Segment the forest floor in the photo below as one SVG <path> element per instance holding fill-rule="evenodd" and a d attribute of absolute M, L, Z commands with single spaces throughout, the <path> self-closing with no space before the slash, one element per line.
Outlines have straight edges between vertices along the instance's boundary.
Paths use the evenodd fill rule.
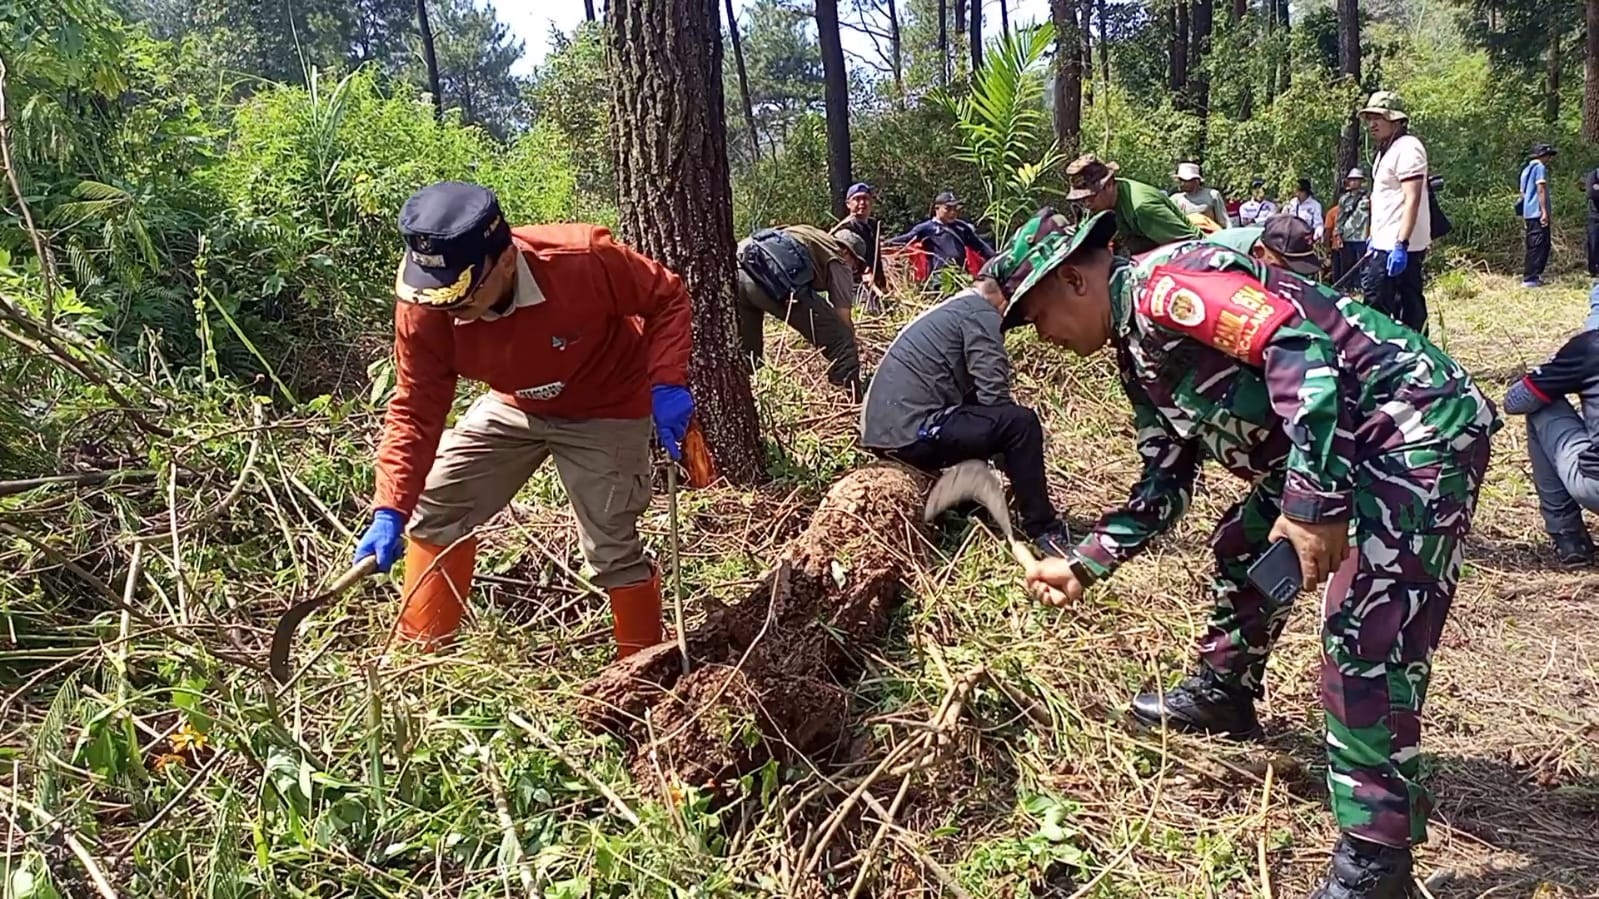
<path fill-rule="evenodd" d="M 105 492 L 25 494 L 0 500 L 0 512 L 72 509 L 100 537 L 76 549 L 105 587 L 141 597 L 148 621 L 104 614 L 69 620 L 75 602 L 51 598 L 69 574 L 48 573 L 0 637 L 6 850 L 0 870 L 50 870 L 64 895 L 92 895 L 91 867 L 121 896 L 657 896 L 1304 897 L 1336 836 L 1324 797 L 1314 602 L 1302 600 L 1269 667 L 1262 742 L 1232 743 L 1134 732 L 1121 717 L 1132 693 L 1182 676 L 1207 613 L 1208 528 L 1243 487 L 1211 465 L 1184 523 L 1076 608 L 1054 612 L 1030 602 L 1003 547 L 976 523 L 939 534 L 878 645 L 859 650 L 849 682 L 851 736 L 830 752 L 768 765 L 715 791 L 657 779 L 615 739 L 586 731 L 576 713 L 581 686 L 604 667 L 612 651 L 605 602 L 582 577 L 573 519 L 549 465 L 487 530 L 473 617 L 452 649 L 431 656 L 385 645 L 398 590 L 375 580 L 303 626 L 295 660 L 307 670 L 289 690 L 271 689 L 259 671 L 194 650 L 195 643 L 259 661 L 275 615 L 346 562 L 377 419 L 369 404 L 294 413 L 267 429 L 210 432 L 193 444 L 218 467 L 213 480 L 150 493 L 136 514 Z M 1436 899 L 1599 897 L 1599 570 L 1560 572 L 1543 540 L 1519 420 L 1501 431 L 1427 703 L 1423 764 L 1440 804 L 1417 870 Z M 704 596 L 730 602 L 750 592 L 803 527 L 830 483 L 868 460 L 853 444 L 858 410 L 824 384 L 821 359 L 774 323 L 757 390 L 776 480 L 755 491 L 719 487 L 683 494 L 683 573 L 690 625 L 704 618 Z M 1078 530 L 1123 498 L 1139 467 L 1110 359 L 1075 361 L 1025 335 L 1015 336 L 1019 397 L 1044 415 L 1054 496 Z M 1587 313 L 1585 280 L 1528 292 L 1506 277 L 1452 271 L 1430 286 L 1436 340 L 1472 370 L 1492 397 L 1572 334 Z M 878 776 L 848 814 L 830 815 L 883 759 L 942 719 L 943 751 L 928 763 Z M 908 298 L 859 324 L 869 362 L 921 304 Z M 664 559 L 669 521 L 662 490 L 640 528 Z M 125 565 L 131 533 L 151 534 L 139 573 Z M 7 565 L 48 567 L 13 536 Z M 224 637 L 190 636 L 207 617 L 234 622 Z M 199 525 L 167 540 L 168 525 L 190 518 Z M 73 834 L 92 865 L 65 844 L 60 829 Z"/>

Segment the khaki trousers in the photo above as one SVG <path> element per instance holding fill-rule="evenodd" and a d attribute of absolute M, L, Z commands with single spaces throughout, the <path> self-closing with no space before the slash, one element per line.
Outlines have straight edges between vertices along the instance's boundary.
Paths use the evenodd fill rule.
<path fill-rule="evenodd" d="M 643 582 L 653 573 L 635 524 L 650 502 L 650 418 L 577 420 L 538 418 L 490 395 L 483 395 L 443 438 L 410 525 L 411 537 L 446 546 L 483 524 L 505 507 L 547 457 L 552 457 L 577 519 L 582 553 L 596 573 L 594 582 L 605 589 Z"/>

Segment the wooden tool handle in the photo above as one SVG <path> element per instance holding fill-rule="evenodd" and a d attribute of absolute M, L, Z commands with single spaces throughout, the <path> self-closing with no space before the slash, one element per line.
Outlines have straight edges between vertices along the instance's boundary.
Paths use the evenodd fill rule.
<path fill-rule="evenodd" d="M 376 554 L 364 556 L 335 580 L 329 586 L 321 595 L 328 597 L 339 595 L 348 589 L 355 583 L 360 580 L 376 573 L 378 564 Z"/>

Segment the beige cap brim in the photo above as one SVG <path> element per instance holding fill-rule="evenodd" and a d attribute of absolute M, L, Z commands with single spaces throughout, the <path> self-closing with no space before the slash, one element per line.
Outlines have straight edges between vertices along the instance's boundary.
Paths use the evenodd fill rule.
<path fill-rule="evenodd" d="M 1409 119 L 1406 113 L 1379 107 L 1369 107 L 1361 110 L 1358 114 L 1362 118 L 1370 116 L 1383 118 L 1388 121 L 1401 121 Z"/>

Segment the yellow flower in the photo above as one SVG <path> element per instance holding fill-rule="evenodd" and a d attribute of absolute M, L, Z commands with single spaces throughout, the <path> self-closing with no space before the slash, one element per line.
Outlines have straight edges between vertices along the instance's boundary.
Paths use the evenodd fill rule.
<path fill-rule="evenodd" d="M 169 739 L 174 752 L 179 753 L 187 752 L 192 754 L 206 748 L 207 740 L 206 735 L 194 729 L 186 719 Z"/>

